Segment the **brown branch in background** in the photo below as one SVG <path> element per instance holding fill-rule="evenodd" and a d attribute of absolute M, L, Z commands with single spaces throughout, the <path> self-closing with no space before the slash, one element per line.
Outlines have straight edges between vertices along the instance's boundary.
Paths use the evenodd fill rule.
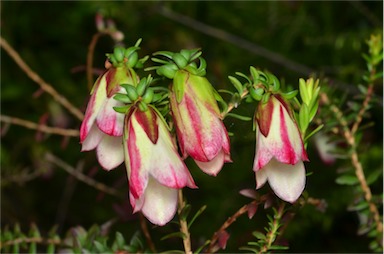
<path fill-rule="evenodd" d="M 68 100 L 56 91 L 51 85 L 46 82 L 35 72 L 28 66 L 20 56 L 4 38 L 0 37 L 0 45 L 9 55 L 26 74 L 29 78 L 36 82 L 44 91 L 48 93 L 58 102 L 71 112 L 74 116 L 80 120 L 83 120 L 84 116 L 82 112 L 77 108 L 71 104 Z"/>
<path fill-rule="evenodd" d="M 0 121 L 6 123 L 13 124 L 25 127 L 25 128 L 37 130 L 45 133 L 66 136 L 78 137 L 79 136 L 79 132 L 78 130 L 70 129 L 66 129 L 54 127 L 50 127 L 45 125 L 38 124 L 33 122 L 18 118 L 8 116 L 4 115 L 0 115 Z"/>
<path fill-rule="evenodd" d="M 342 128 L 342 134 L 347 142 L 351 149 L 350 157 L 352 164 L 355 169 L 355 173 L 359 181 L 361 187 L 364 194 L 365 199 L 369 205 L 369 209 L 372 214 L 376 224 L 376 230 L 381 233 L 383 230 L 383 226 L 377 206 L 372 201 L 372 194 L 370 188 L 367 183 L 363 168 L 360 162 L 356 148 L 356 143 L 355 138 L 346 121 L 340 109 L 336 105 L 332 105 L 328 97 L 325 93 L 321 93 L 320 98 L 322 102 L 330 106 L 330 109 L 339 121 Z M 363 103 L 368 103 L 367 101 Z"/>
<path fill-rule="evenodd" d="M 184 250 L 186 254 L 192 254 L 191 245 L 190 235 L 188 227 L 187 221 L 180 216 L 186 204 L 183 198 L 183 196 L 182 189 L 179 189 L 178 194 L 178 205 L 179 203 L 178 211 L 180 226 L 180 231 L 184 234 L 183 239 Z"/>
<path fill-rule="evenodd" d="M 221 232 L 225 231 L 229 226 L 237 220 L 237 218 L 246 213 L 248 210 L 249 205 L 256 205 L 258 202 L 255 200 L 250 203 L 243 206 L 235 212 L 232 216 L 227 219 L 219 229 L 214 234 L 211 239 L 210 244 L 207 250 L 207 253 L 213 253 L 214 251 L 214 247 L 216 243 L 217 242 Z"/>
<path fill-rule="evenodd" d="M 95 48 L 98 40 L 103 33 L 97 32 L 99 33 L 94 34 L 92 37 L 91 43 L 89 44 L 87 56 L 86 72 L 87 74 L 87 83 L 89 91 L 91 91 L 93 84 L 93 70 L 92 72 L 93 66 L 93 57 Z"/>
<path fill-rule="evenodd" d="M 219 29 L 208 25 L 184 15 L 174 12 L 170 9 L 162 6 L 155 10 L 160 14 L 174 21 L 185 25 L 202 33 L 222 40 L 233 44 L 238 47 L 246 50 L 255 54 L 263 57 L 273 62 L 283 66 L 288 69 L 304 75 L 309 75 L 315 71 L 312 69 L 299 63 L 293 61 L 281 55 L 267 49 L 261 46 L 230 33 L 224 30 Z"/>
<path fill-rule="evenodd" d="M 157 253 L 155 246 L 153 242 L 147 226 L 146 219 L 142 213 L 139 213 L 140 225 L 146 239 L 148 245 L 150 249 L 153 253 Z"/>
<path fill-rule="evenodd" d="M 6 246 L 14 245 L 18 244 L 27 243 L 39 243 L 50 244 L 59 245 L 63 242 L 59 239 L 48 239 L 40 237 L 20 237 L 22 238 L 18 238 L 4 242 L 0 242 L 0 249 Z"/>
<path fill-rule="evenodd" d="M 368 87 L 367 92 L 365 96 L 366 96 L 363 102 L 362 106 L 359 111 L 355 121 L 351 129 L 351 134 L 354 135 L 358 129 L 359 126 L 362 121 L 364 115 L 368 108 L 369 104 L 370 101 L 372 97 L 374 84 L 372 82 Z"/>
<path fill-rule="evenodd" d="M 258 199 L 251 202 L 243 206 L 239 209 L 230 217 L 226 220 L 223 224 L 214 234 L 211 239 L 210 244 L 207 250 L 207 253 L 213 253 L 214 251 L 213 249 L 220 235 L 220 233 L 224 231 L 242 215 L 248 212 L 249 207 L 256 206 L 261 203 L 266 201 L 267 197 L 265 194 L 264 196 L 262 196 Z"/>
<path fill-rule="evenodd" d="M 78 171 L 57 157 L 50 153 L 47 153 L 45 157 L 46 160 L 51 163 L 63 169 L 68 173 L 72 175 L 77 179 L 96 189 L 106 193 L 114 196 L 121 197 L 121 193 L 119 192 L 115 189 L 107 186 L 89 177 Z"/>

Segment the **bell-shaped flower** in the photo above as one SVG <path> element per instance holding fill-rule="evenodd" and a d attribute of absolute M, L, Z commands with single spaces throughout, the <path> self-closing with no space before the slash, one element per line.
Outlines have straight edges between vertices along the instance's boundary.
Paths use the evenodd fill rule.
<path fill-rule="evenodd" d="M 256 132 L 256 152 L 253 169 L 256 173 L 256 188 L 258 189 L 264 185 L 267 180 L 277 196 L 288 202 L 294 202 L 301 194 L 305 186 L 306 176 L 303 162 L 308 160 L 300 132 L 295 121 L 289 104 L 279 95 L 271 95 L 266 103 L 260 102 L 255 116 Z"/>
<path fill-rule="evenodd" d="M 172 114 L 176 128 L 180 148 L 184 158 L 191 156 L 199 167 L 206 173 L 214 176 L 218 174 L 225 162 L 230 162 L 230 143 L 227 131 L 220 117 L 220 113 L 214 93 L 213 87 L 205 77 L 198 76 L 184 70 L 178 70 L 175 75 L 173 81 L 170 98 Z"/>
<path fill-rule="evenodd" d="M 118 101 L 113 98 L 117 93 L 125 93 L 125 90 L 119 85 L 124 83 L 133 84 L 137 83 L 138 79 L 137 75 L 131 68 L 124 66 L 118 67 L 111 67 L 102 75 L 97 79 L 91 92 L 91 96 L 87 106 L 85 116 L 80 128 L 80 142 L 82 145 L 82 151 L 89 151 L 96 148 L 97 158 L 101 166 L 106 170 L 110 170 L 120 165 L 124 160 L 122 142 L 124 115 L 115 111 L 113 108 L 123 106 L 122 102 Z"/>
<path fill-rule="evenodd" d="M 170 134 L 166 123 L 158 111 L 148 104 L 147 110 L 142 110 L 133 105 L 125 118 L 124 137 L 124 145 L 125 161 L 129 183 L 130 197 L 130 202 L 135 212 L 140 211 L 153 223 L 157 225 L 163 225 L 170 221 L 174 216 L 176 212 L 178 199 L 178 189 L 187 186 L 191 188 L 197 188 L 192 177 L 183 161 L 179 156 L 176 145 Z"/>

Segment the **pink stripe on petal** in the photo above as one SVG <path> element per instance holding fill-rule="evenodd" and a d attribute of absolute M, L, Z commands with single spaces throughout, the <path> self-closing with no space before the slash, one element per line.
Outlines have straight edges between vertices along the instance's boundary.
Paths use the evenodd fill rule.
<path fill-rule="evenodd" d="M 296 137 L 289 137 L 289 135 L 287 127 L 287 122 L 285 121 L 292 121 L 289 117 L 286 119 L 287 115 L 284 112 L 283 106 L 280 105 L 280 111 L 279 113 L 280 121 L 281 141 L 283 146 L 281 149 L 282 154 L 279 156 L 278 160 L 285 163 L 292 164 L 292 165 L 297 163 L 299 159 L 293 146 L 290 139 L 294 138 Z"/>
<path fill-rule="evenodd" d="M 138 147 L 138 140 L 136 140 L 136 134 L 131 120 L 129 123 L 127 127 L 129 132 L 129 137 L 127 141 L 128 154 L 129 158 L 130 166 L 129 164 L 130 170 L 130 174 L 129 178 L 130 186 L 130 190 L 135 198 L 139 198 L 142 194 L 147 184 L 148 178 L 147 174 L 141 175 L 142 166 L 141 157 L 140 151 Z"/>
<path fill-rule="evenodd" d="M 119 113 L 114 110 L 113 107 L 118 106 L 122 106 L 123 104 L 117 101 L 112 98 L 108 98 L 105 102 L 100 111 L 96 119 L 97 125 L 100 129 L 100 130 L 109 135 L 114 136 L 122 136 L 123 130 L 124 114 Z"/>

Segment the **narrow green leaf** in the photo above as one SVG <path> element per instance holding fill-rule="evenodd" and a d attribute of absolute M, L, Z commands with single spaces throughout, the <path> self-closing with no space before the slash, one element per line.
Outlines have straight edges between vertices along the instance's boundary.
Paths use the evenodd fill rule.
<path fill-rule="evenodd" d="M 252 84 L 252 83 L 248 76 L 240 72 L 235 72 L 235 74 L 246 79 L 248 83 L 248 84 Z"/>
<path fill-rule="evenodd" d="M 227 113 L 226 116 L 231 117 L 244 121 L 251 121 L 253 118 L 252 117 L 244 116 L 234 113 Z"/>
<path fill-rule="evenodd" d="M 358 183 L 359 181 L 355 175 L 343 175 L 336 178 L 336 183 L 343 185 L 354 185 Z"/>
<path fill-rule="evenodd" d="M 269 250 L 286 250 L 290 248 L 287 246 L 273 245 L 269 247 Z"/>
<path fill-rule="evenodd" d="M 125 106 L 117 107 L 113 107 L 113 108 L 116 112 L 126 114 L 131 106 L 129 105 Z"/>
<path fill-rule="evenodd" d="M 188 224 L 188 228 L 190 228 L 190 227 L 196 219 L 196 218 L 202 214 L 205 210 L 207 206 L 208 205 L 205 205 L 201 207 L 192 218 Z"/>
<path fill-rule="evenodd" d="M 233 95 L 233 92 L 228 90 L 223 89 L 219 89 L 218 92 L 223 93 L 224 93 L 228 94 Z"/>
<path fill-rule="evenodd" d="M 160 240 L 163 240 L 176 237 L 181 237 L 179 238 L 185 239 L 186 237 L 184 233 L 180 232 L 173 232 L 175 233 L 171 233 L 161 238 Z"/>
<path fill-rule="evenodd" d="M 356 205 L 347 209 L 350 211 L 360 211 L 368 208 L 369 207 L 369 203 L 364 201 L 361 202 Z"/>
<path fill-rule="evenodd" d="M 381 174 L 382 176 L 382 172 L 384 171 L 380 170 L 376 170 L 372 172 L 368 175 L 367 180 L 366 180 L 368 185 L 370 185 L 376 181 Z"/>
<path fill-rule="evenodd" d="M 241 82 L 236 78 L 232 76 L 228 76 L 228 78 L 230 81 L 234 86 L 240 95 L 241 94 L 243 93 L 243 86 Z"/>
<path fill-rule="evenodd" d="M 31 254 L 35 254 L 37 251 L 37 246 L 35 242 L 31 242 L 29 246 L 29 253 Z"/>
<path fill-rule="evenodd" d="M 186 204 L 180 213 L 180 219 L 184 221 L 186 221 L 189 214 L 191 210 L 191 205 L 187 204 Z"/>
<path fill-rule="evenodd" d="M 252 235 L 258 239 L 265 240 L 266 238 L 265 234 L 262 233 L 258 231 L 254 231 L 253 233 L 252 231 Z"/>

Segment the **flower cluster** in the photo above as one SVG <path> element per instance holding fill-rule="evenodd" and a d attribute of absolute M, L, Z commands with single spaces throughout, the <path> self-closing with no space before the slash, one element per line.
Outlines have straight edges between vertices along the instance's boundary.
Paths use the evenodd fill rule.
<path fill-rule="evenodd" d="M 225 162 L 230 162 L 229 138 L 225 127 L 220 118 L 220 112 L 214 94 L 213 88 L 205 78 L 194 74 L 182 68 L 175 72 L 169 94 L 160 88 L 150 87 L 153 80 L 151 76 L 140 79 L 134 69 L 140 65 L 145 59 L 139 61 L 137 55 L 138 43 L 133 47 L 126 49 L 117 46 L 113 54 L 108 54 L 107 71 L 98 78 L 91 93 L 84 120 L 80 130 L 80 141 L 82 145 L 82 151 L 96 150 L 98 160 L 103 169 L 110 170 L 125 162 L 129 184 L 129 194 L 130 202 L 135 212 L 141 211 L 153 224 L 164 225 L 172 219 L 177 209 L 177 202 L 178 190 L 184 187 L 198 188 L 184 162 L 185 157 L 191 156 L 203 171 L 211 175 L 217 175 Z M 177 137 L 182 156 L 179 155 L 177 146 L 168 124 L 159 109 L 164 104 L 170 104 Z M 164 99 L 170 97 L 170 103 L 164 103 Z"/>
<path fill-rule="evenodd" d="M 145 70 L 156 70 L 157 75 L 171 80 L 169 88 L 152 85 L 154 80 L 151 75 L 140 79 L 134 70 L 142 66 L 146 58 L 139 60 L 137 52 L 140 40 L 135 46 L 127 49 L 116 47 L 113 54 L 107 54 L 106 71 L 96 80 L 80 131 L 80 141 L 82 145 L 82 151 L 96 150 L 98 162 L 106 170 L 114 169 L 125 161 L 129 185 L 129 199 L 135 213 L 141 211 L 153 224 L 164 225 L 172 219 L 177 209 L 178 190 L 185 187 L 198 188 L 183 160 L 189 156 L 193 159 L 199 168 L 208 175 L 216 176 L 226 162 L 231 162 L 229 137 L 222 120 L 225 115 L 218 106 L 219 101 L 225 109 L 229 108 L 207 79 L 205 70 L 206 64 L 199 50 L 183 50 L 178 53 L 163 51 L 156 53 L 152 61 L 160 64 Z M 300 91 L 303 103 L 299 114 L 294 113 L 288 100 L 296 96 L 297 92 L 281 93 L 279 81 L 271 74 L 261 72 L 251 67 L 252 80 L 240 73 L 248 82 L 244 85 L 234 77 L 229 77 L 239 93 L 234 95 L 232 100 L 246 94 L 247 102 L 256 101 L 258 105 L 254 117 L 254 124 L 256 131 L 256 151 L 253 169 L 256 175 L 256 189 L 261 188 L 267 181 L 278 197 L 291 203 L 297 200 L 305 186 L 306 175 L 303 161 L 308 161 L 303 139 L 309 124 L 317 110 L 318 83 L 300 81 Z M 201 65 L 195 64 L 198 58 Z M 174 126 L 174 133 L 170 127 Z"/>

